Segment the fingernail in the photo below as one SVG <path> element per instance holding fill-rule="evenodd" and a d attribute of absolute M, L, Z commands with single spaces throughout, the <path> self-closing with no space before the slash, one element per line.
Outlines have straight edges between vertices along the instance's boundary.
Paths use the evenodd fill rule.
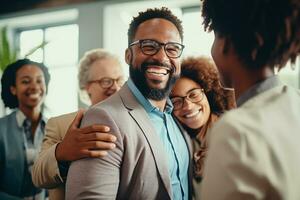
<path fill-rule="evenodd" d="M 112 142 L 114 142 L 118 139 L 114 136 L 112 136 L 111 139 Z"/>

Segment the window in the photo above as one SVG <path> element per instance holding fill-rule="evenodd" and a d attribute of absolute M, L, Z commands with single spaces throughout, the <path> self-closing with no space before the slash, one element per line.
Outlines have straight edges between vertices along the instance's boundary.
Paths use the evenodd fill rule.
<path fill-rule="evenodd" d="M 183 56 L 188 56 L 192 55 L 195 56 L 199 55 L 203 55 L 211 57 L 210 49 L 213 43 L 214 38 L 214 34 L 205 32 L 203 26 L 201 25 L 202 21 L 201 13 L 200 8 L 196 7 L 195 8 L 183 9 L 183 14 L 182 19 L 184 30 L 184 42 L 186 46 Z M 291 64 L 287 62 L 287 66 L 278 72 L 279 78 L 283 83 L 296 88 L 300 88 L 300 62 L 299 57 L 295 65 L 293 70 Z"/>
<path fill-rule="evenodd" d="M 201 55 L 210 56 L 210 52 L 211 46 L 213 42 L 214 37 L 213 33 L 209 33 L 205 32 L 201 23 L 201 18 L 199 2 L 196 0 L 191 0 L 185 1 L 179 0 L 181 1 L 145 1 L 130 3 L 114 4 L 106 6 L 104 10 L 104 48 L 105 48 L 119 55 L 122 62 L 123 60 L 123 65 L 127 67 L 127 65 L 124 61 L 124 53 L 127 46 L 127 32 L 128 28 L 133 16 L 137 15 L 139 11 L 144 10 L 148 7 L 150 8 L 157 7 L 166 6 L 171 9 L 173 13 L 181 19 L 184 29 L 184 42 L 185 48 L 181 57 Z M 128 76 L 128 67 L 126 73 Z"/>
<path fill-rule="evenodd" d="M 75 111 L 78 107 L 78 97 L 77 93 L 78 83 L 77 79 L 78 43 L 78 26 L 74 24 L 65 25 L 55 26 L 37 29 L 25 30 L 20 32 L 20 53 L 22 58 L 34 47 L 45 41 L 49 42 L 44 48 L 38 50 L 28 57 L 28 58 L 38 62 L 43 62 L 49 69 L 51 76 L 48 92 L 45 104 L 46 105 L 44 114 L 48 117 Z"/>
<path fill-rule="evenodd" d="M 300 90 L 300 61 L 299 56 L 294 66 L 292 67 L 289 61 L 287 64 L 287 66 L 278 72 L 279 77 L 283 83 L 293 87 L 295 88 L 299 88 Z"/>
<path fill-rule="evenodd" d="M 183 9 L 182 21 L 184 29 L 184 43 L 186 47 L 185 46 L 183 57 L 190 56 L 206 56 L 211 57 L 211 55 L 210 50 L 213 43 L 214 38 L 214 34 L 212 32 L 208 33 L 204 31 L 204 27 L 201 24 L 201 20 L 202 20 L 199 6 L 194 8 L 187 9 Z"/>
<path fill-rule="evenodd" d="M 204 31 L 204 27 L 202 24 L 201 9 L 197 0 L 175 1 L 142 1 L 141 2 L 114 4 L 106 6 L 104 10 L 104 47 L 112 52 L 117 53 L 123 62 L 124 61 L 124 54 L 127 44 L 127 34 L 128 26 L 133 16 L 136 16 L 140 10 L 144 10 L 147 8 L 166 6 L 170 8 L 182 21 L 184 29 L 184 42 L 185 48 L 181 57 L 184 58 L 188 56 L 200 56 L 202 55 L 211 57 L 211 53 L 210 53 L 214 38 L 213 32 L 208 33 Z M 288 66 L 279 72 L 279 76 L 283 82 L 296 88 L 300 88 L 300 63 L 299 60 L 294 71 Z M 126 68 L 126 74 L 128 74 L 128 68 Z M 127 64 L 124 62 L 123 65 L 127 67 Z"/>

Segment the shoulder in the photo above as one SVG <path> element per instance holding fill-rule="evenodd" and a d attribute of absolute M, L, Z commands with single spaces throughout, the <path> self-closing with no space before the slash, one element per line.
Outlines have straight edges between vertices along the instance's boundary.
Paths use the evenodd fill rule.
<path fill-rule="evenodd" d="M 87 117 L 91 119 L 102 119 L 111 118 L 117 120 L 128 115 L 128 108 L 125 106 L 121 96 L 120 92 L 116 92 L 116 93 L 103 101 L 96 104 L 90 107 L 85 114 L 84 117 L 85 118 Z"/>
<path fill-rule="evenodd" d="M 5 116 L 1 118 L 0 119 L 0 128 L 8 125 L 9 124 L 15 123 L 16 122 L 15 118 L 16 120 L 16 112 L 14 112 L 10 113 L 11 114 Z"/>
<path fill-rule="evenodd" d="M 103 104 L 97 104 L 97 105 L 92 107 L 85 112 L 87 113 L 85 113 L 81 123 L 81 126 L 87 126 L 95 124 L 100 124 L 110 126 L 111 128 L 113 127 L 117 127 L 115 121 L 119 119 L 114 113 L 118 110 L 114 107 L 111 107 L 107 105 Z"/>
<path fill-rule="evenodd" d="M 64 114 L 59 116 L 53 117 L 50 118 L 47 122 L 47 124 L 48 126 L 54 124 L 59 125 L 63 125 L 63 126 L 67 124 L 68 125 L 72 122 L 75 117 L 77 113 L 78 112 L 71 112 L 73 113 Z"/>
<path fill-rule="evenodd" d="M 71 112 L 73 113 L 69 113 L 53 117 L 52 117 L 47 121 L 62 121 L 60 120 L 64 121 L 66 120 L 66 121 L 74 119 L 77 113 L 78 112 Z"/>
<path fill-rule="evenodd" d="M 13 112 L 0 118 L 0 121 L 6 121 L 10 119 L 15 117 L 16 115 L 16 111 L 13 111 Z"/>
<path fill-rule="evenodd" d="M 300 129 L 300 123 L 296 122 L 300 120 L 300 91 L 286 86 L 278 86 L 252 98 L 240 107 L 229 111 L 222 116 L 212 127 L 210 139 L 215 141 L 234 145 L 246 145 L 250 148 L 257 148 L 260 146 L 271 147 L 275 143 L 279 142 L 277 139 L 282 137 L 287 134 L 282 134 L 287 128 L 291 132 Z"/>
<path fill-rule="evenodd" d="M 13 138 L 13 134 L 14 135 L 19 132 L 17 131 L 20 130 L 16 127 L 18 127 L 16 119 L 16 112 L 12 112 L 11 114 L 7 115 L 4 117 L 0 118 L 0 138 L 2 138 L 1 141 L 4 138 Z"/>
<path fill-rule="evenodd" d="M 275 106 L 279 104 L 286 102 L 284 101 L 293 102 L 298 102 L 299 104 L 300 98 L 300 90 L 284 85 L 281 85 L 276 87 L 275 87 L 257 95 L 246 102 L 241 107 L 241 108 L 249 110 L 254 107 L 255 108 L 260 107 L 271 106 Z M 289 106 L 288 104 L 285 105 Z"/>

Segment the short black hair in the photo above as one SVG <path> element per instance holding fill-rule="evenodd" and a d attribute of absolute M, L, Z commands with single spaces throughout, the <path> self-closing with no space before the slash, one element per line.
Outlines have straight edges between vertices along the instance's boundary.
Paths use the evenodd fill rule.
<path fill-rule="evenodd" d="M 295 63 L 296 58 L 300 51 L 300 1 L 298 0 L 234 0 L 229 1 L 223 0 L 203 0 L 202 15 L 204 19 L 203 23 L 206 30 L 213 30 L 222 37 L 225 37 L 233 46 L 241 61 L 250 69 L 258 69 L 264 66 L 276 67 L 281 68 L 291 59 L 292 63 Z"/>
<path fill-rule="evenodd" d="M 12 86 L 16 86 L 16 77 L 17 71 L 25 65 L 34 65 L 40 68 L 43 72 L 45 80 L 46 87 L 48 92 L 48 86 L 50 79 L 50 75 L 48 71 L 48 69 L 44 64 L 32 61 L 28 59 L 20 59 L 15 62 L 8 65 L 5 69 L 2 75 L 1 82 L 1 96 L 5 106 L 11 108 L 11 109 L 16 108 L 19 106 L 17 97 L 11 93 L 10 87 Z"/>
<path fill-rule="evenodd" d="M 137 17 L 134 17 L 129 26 L 128 33 L 128 45 L 130 45 L 132 43 L 139 25 L 148 20 L 156 18 L 161 18 L 169 21 L 175 25 L 179 32 L 182 41 L 183 39 L 183 29 L 181 20 L 172 13 L 168 8 L 164 7 L 160 8 L 147 9 L 147 10 L 143 12 L 139 12 L 139 13 Z"/>

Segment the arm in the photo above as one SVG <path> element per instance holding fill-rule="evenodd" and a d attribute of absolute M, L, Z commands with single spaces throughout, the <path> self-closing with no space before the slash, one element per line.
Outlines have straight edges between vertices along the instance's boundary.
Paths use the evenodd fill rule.
<path fill-rule="evenodd" d="M 66 188 L 66 199 L 72 200 L 75 199 L 116 199 L 120 178 L 120 169 L 122 161 L 123 153 L 123 139 L 121 134 L 113 119 L 109 115 L 108 113 L 102 110 L 95 108 L 91 108 L 85 115 L 82 122 L 82 126 L 88 126 L 94 124 L 105 124 L 111 128 L 111 132 L 117 137 L 116 148 L 108 152 L 107 156 L 103 157 L 95 158 L 87 158 L 75 161 L 71 165 L 68 174 Z"/>
<path fill-rule="evenodd" d="M 115 139 L 111 134 L 105 133 L 109 131 L 109 127 L 101 126 L 91 126 L 84 128 L 78 128 L 83 115 L 84 111 L 80 110 L 72 122 L 67 130 L 62 127 L 68 126 L 64 123 L 68 120 L 63 120 L 59 117 L 49 119 L 49 120 L 46 126 L 46 131 L 42 146 L 41 151 L 33 167 L 32 176 L 33 182 L 37 187 L 52 188 L 56 187 L 63 183 L 69 167 L 69 161 L 76 160 L 85 157 L 97 157 L 106 155 L 106 150 L 113 148 Z M 100 141 L 96 143 L 91 143 L 91 141 Z"/>
<path fill-rule="evenodd" d="M 47 123 L 45 130 L 45 134 L 41 148 L 41 150 L 33 166 L 32 173 L 32 179 L 34 184 L 38 187 L 53 188 L 57 186 L 63 182 L 59 172 L 58 164 L 56 160 L 55 154 L 55 150 L 58 143 L 61 142 L 62 138 L 60 135 L 60 128 L 58 124 L 58 120 L 55 118 L 50 118 Z"/>
<path fill-rule="evenodd" d="M 10 187 L 11 183 L 8 183 L 7 180 L 8 179 L 7 177 L 12 177 L 8 175 L 12 173 L 7 173 L 5 166 L 7 166 L 7 164 L 5 164 L 5 161 L 8 160 L 7 157 L 8 156 L 5 152 L 9 151 L 4 147 L 8 145 L 4 144 L 8 141 L 6 137 L 7 137 L 7 126 L 8 122 L 6 119 L 2 118 L 1 120 L 0 118 L 0 199 L 3 200 L 22 200 L 22 198 L 8 194 L 6 186 Z M 11 166 L 14 166 L 15 163 L 12 163 Z M 14 177 L 10 180 L 14 181 Z M 7 176 L 5 177 L 6 174 Z"/>

